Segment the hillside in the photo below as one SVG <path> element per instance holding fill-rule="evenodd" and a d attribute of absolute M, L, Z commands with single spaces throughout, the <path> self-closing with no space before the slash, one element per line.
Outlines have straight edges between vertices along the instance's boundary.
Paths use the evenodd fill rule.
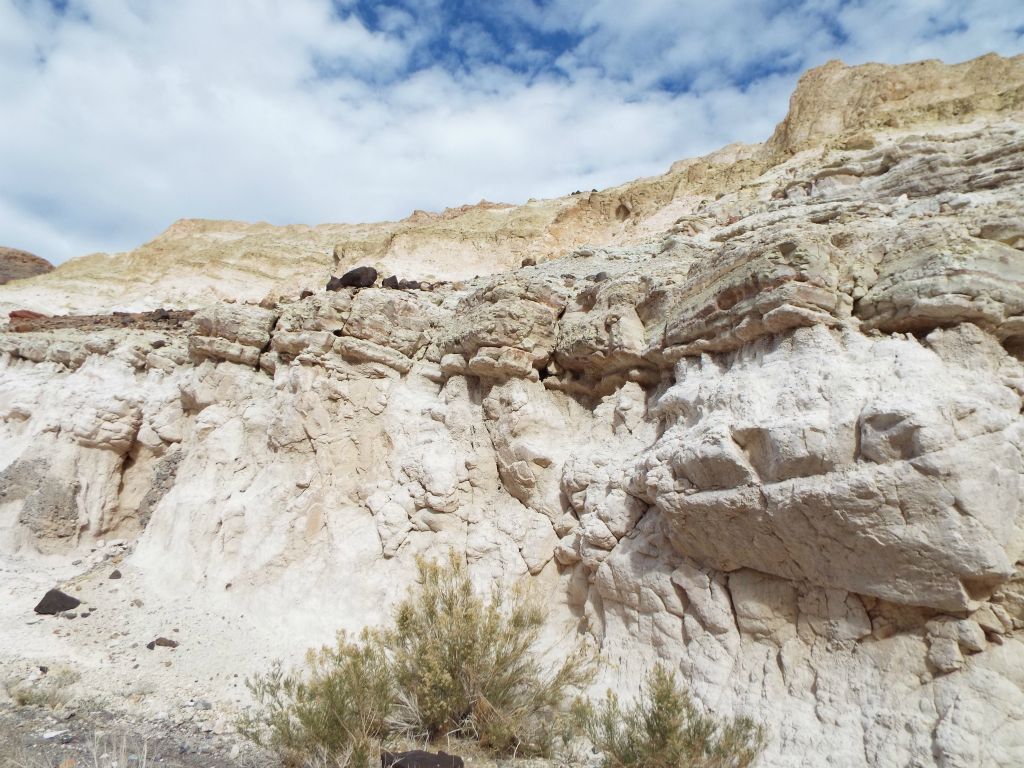
<path fill-rule="evenodd" d="M 677 222 L 723 194 L 730 202 L 715 207 L 726 219 L 768 204 L 769 187 L 758 178 L 781 163 L 816 149 L 860 148 L 892 131 L 960 124 L 982 116 L 1014 113 L 1024 107 L 1024 56 L 1005 59 L 993 54 L 950 67 L 934 60 L 899 66 L 869 65 L 851 68 L 835 61 L 805 74 L 792 97 L 788 115 L 764 145 L 731 145 L 708 156 L 676 162 L 666 174 L 598 191 L 586 191 L 517 206 L 483 202 L 437 213 L 418 211 L 399 222 L 274 226 L 264 223 L 182 220 L 134 251 L 120 254 L 95 254 L 73 259 L 49 274 L 0 292 L 0 311 L 22 308 L 48 313 L 146 310 L 158 307 L 195 308 L 215 299 L 261 300 L 268 295 L 296 296 L 303 290 L 320 290 L 329 276 L 364 263 L 382 272 L 422 280 L 460 280 L 517 269 L 525 257 L 541 262 L 589 245 L 630 246 L 653 242 Z"/>
<path fill-rule="evenodd" d="M 4 285 L 10 281 L 24 279 L 49 272 L 54 266 L 44 259 L 28 252 L 12 248 L 0 247 L 0 285 Z"/>

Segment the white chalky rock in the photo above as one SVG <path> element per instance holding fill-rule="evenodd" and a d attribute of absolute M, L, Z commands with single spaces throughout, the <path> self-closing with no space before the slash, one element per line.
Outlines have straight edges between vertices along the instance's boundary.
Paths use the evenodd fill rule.
<path fill-rule="evenodd" d="M 508 207 L 486 203 L 396 222 L 318 227 L 185 221 L 130 256 L 84 257 L 34 279 L 0 286 L 0 310 L 98 311 L 27 331 L 0 331 L 0 674 L 59 648 L 81 666 L 82 690 L 122 691 L 143 685 L 153 712 L 169 711 L 168 700 L 234 700 L 237 680 L 277 655 L 298 661 L 304 650 L 382 622 L 416 579 L 416 558 L 465 557 L 475 584 L 485 593 L 523 581 L 549 610 L 543 638 L 556 657 L 579 638 L 600 654 L 594 695 L 611 686 L 628 699 L 656 662 L 677 669 L 702 711 L 749 716 L 766 728 L 759 765 L 1024 765 L 1024 58 L 848 68 L 834 61 L 802 78 L 789 116 L 765 145 L 734 145 L 633 184 Z M 131 671 L 24 624 L 35 592 L 114 555 L 126 581 L 73 580 L 101 610 L 75 633 L 123 613 L 98 601 L 130 587 L 131 636 L 144 620 L 182 628 L 172 667 Z M 330 274 L 372 263 L 381 272 L 428 283 L 420 290 L 320 290 Z M 198 308 L 192 320 L 106 313 L 129 306 Z M 100 538 L 129 544 L 86 554 Z"/>

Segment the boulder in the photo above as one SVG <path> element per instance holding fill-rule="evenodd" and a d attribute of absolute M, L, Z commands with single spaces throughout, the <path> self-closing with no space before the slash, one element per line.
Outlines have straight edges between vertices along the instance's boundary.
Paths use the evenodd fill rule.
<path fill-rule="evenodd" d="M 250 346 L 259 349 L 265 347 L 270 340 L 270 334 L 278 318 L 278 314 L 265 308 L 251 306 L 220 303 L 207 306 L 196 313 L 193 318 L 199 336 L 219 338 L 245 346 Z"/>
<path fill-rule="evenodd" d="M 35 613 L 46 615 L 56 615 L 65 611 L 69 611 L 79 606 L 81 601 L 56 589 L 50 589 L 43 597 L 34 609 Z"/>
<path fill-rule="evenodd" d="M 343 274 L 334 287 L 331 286 L 335 279 L 334 277 L 328 284 L 328 290 L 337 290 L 342 287 L 365 288 L 373 286 L 377 279 L 378 273 L 373 267 L 361 266 L 353 269 Z"/>
<path fill-rule="evenodd" d="M 464 768 L 463 758 L 440 751 L 436 754 L 421 750 L 416 750 L 401 752 L 393 752 L 382 750 L 381 755 L 381 768 Z"/>

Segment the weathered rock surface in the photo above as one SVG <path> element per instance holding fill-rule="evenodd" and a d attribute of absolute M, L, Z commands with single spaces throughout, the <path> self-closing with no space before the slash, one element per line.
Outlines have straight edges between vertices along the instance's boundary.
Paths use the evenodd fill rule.
<path fill-rule="evenodd" d="M 136 540 L 126 573 L 159 594 L 276 617 L 293 651 L 378 621 L 411 581 L 415 556 L 462 551 L 482 587 L 527 577 L 550 598 L 552 641 L 582 634 L 606 661 L 599 684 L 631 689 L 656 659 L 679 667 L 704 707 L 752 716 L 768 729 L 767 765 L 1017 765 L 1024 761 L 1024 250 L 1024 59 L 985 58 L 959 66 L 822 67 L 803 78 L 787 119 L 768 143 L 677 164 L 668 176 L 569 201 L 546 201 L 517 209 L 488 206 L 393 225 L 385 248 L 346 241 L 323 268 L 383 262 L 382 274 L 413 274 L 404 257 L 453 240 L 451 279 L 426 290 L 362 287 L 299 294 L 300 248 L 275 284 L 297 289 L 269 301 L 215 301 L 187 317 L 76 324 L 56 318 L 0 337 L 0 556 L 68 555 L 106 535 Z M 536 224 L 536 240 L 502 228 L 486 269 L 458 264 L 461 247 L 485 230 L 457 228 L 483 218 Z M 224 230 L 212 224 L 174 227 L 159 248 L 197 259 Z M 256 229 L 230 225 L 247 249 Z M 163 258 L 152 243 L 127 259 Z M 23 304 L 26 294 L 5 288 L 0 297 Z M 116 287 L 126 305 L 134 288 Z"/>

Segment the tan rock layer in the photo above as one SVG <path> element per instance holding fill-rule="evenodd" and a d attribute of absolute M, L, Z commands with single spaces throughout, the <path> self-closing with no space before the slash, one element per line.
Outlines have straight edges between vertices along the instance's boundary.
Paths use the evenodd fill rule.
<path fill-rule="evenodd" d="M 723 194 L 740 193 L 762 174 L 812 146 L 868 150 L 878 141 L 874 134 L 938 124 L 949 125 L 989 115 L 1014 113 L 1024 105 L 1024 55 L 1010 58 L 988 55 L 953 67 L 930 61 L 894 67 L 872 64 L 849 68 L 834 61 L 805 74 L 793 95 L 787 117 L 765 145 L 731 146 L 703 158 L 677 162 L 668 173 L 603 190 L 513 206 L 485 202 L 433 214 L 419 211 L 403 221 L 354 225 L 284 226 L 196 220 L 180 220 L 154 240 L 127 254 L 86 256 L 63 264 L 52 273 L 0 293 L 0 311 L 24 307 L 51 314 L 165 307 L 196 308 L 213 297 L 260 300 L 268 293 L 295 295 L 302 289 L 318 289 L 331 274 L 358 264 L 371 264 L 383 273 L 418 279 L 465 279 L 515 268 L 525 259 L 546 260 L 591 243 L 634 245 L 658 236 L 701 200 L 710 201 Z"/>

